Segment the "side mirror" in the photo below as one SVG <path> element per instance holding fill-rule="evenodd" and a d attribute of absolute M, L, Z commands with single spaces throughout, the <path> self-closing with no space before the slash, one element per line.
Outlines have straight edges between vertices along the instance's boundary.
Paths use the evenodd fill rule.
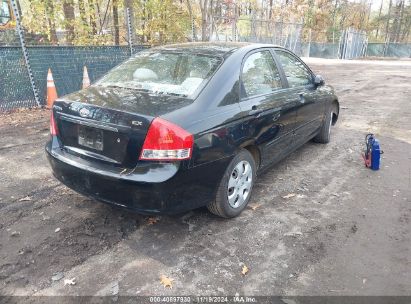
<path fill-rule="evenodd" d="M 8 23 L 12 19 L 11 10 L 9 4 L 7 0 L 0 0 L 0 25 L 4 25 Z"/>
<path fill-rule="evenodd" d="M 316 75 L 314 79 L 314 84 L 317 86 L 321 86 L 325 84 L 325 82 L 324 78 L 320 75 Z"/>

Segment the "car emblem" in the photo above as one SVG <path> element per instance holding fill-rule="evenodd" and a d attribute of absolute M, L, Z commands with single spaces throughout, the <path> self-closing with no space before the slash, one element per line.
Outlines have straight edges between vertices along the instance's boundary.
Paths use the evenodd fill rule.
<path fill-rule="evenodd" d="M 90 113 L 90 111 L 86 108 L 82 108 L 79 112 L 80 116 L 83 117 L 89 117 Z"/>
<path fill-rule="evenodd" d="M 132 125 L 138 126 L 142 126 L 142 121 L 132 121 Z"/>

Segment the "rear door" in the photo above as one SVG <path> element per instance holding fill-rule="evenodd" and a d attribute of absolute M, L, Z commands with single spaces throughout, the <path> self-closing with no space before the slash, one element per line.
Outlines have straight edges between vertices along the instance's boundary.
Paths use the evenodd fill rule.
<path fill-rule="evenodd" d="M 261 152 L 261 165 L 264 166 L 281 158 L 288 150 L 292 144 L 293 138 L 292 133 L 295 127 L 296 115 L 295 102 L 290 102 L 285 87 L 285 83 L 280 70 L 278 68 L 270 49 L 266 48 L 264 49 L 259 49 L 248 54 L 243 60 L 240 85 L 241 100 L 240 105 L 243 114 L 246 118 L 244 124 L 244 130 L 250 139 L 251 137 L 259 147 Z"/>
<path fill-rule="evenodd" d="M 283 69 L 289 88 L 288 90 L 290 99 L 294 101 L 297 106 L 297 115 L 295 135 L 296 145 L 302 144 L 315 135 L 322 123 L 325 110 L 325 103 L 319 91 L 314 84 L 314 76 L 310 69 L 295 55 L 283 49 L 276 49 L 275 54 Z"/>

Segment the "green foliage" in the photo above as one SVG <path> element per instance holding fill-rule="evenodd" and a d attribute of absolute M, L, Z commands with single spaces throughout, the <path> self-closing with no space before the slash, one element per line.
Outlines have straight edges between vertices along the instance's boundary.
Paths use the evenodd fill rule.
<path fill-rule="evenodd" d="M 251 32 L 251 20 L 250 16 L 245 15 L 241 15 L 237 24 L 238 32 L 240 36 L 250 36 Z"/>
<path fill-rule="evenodd" d="M 140 21 L 140 25 L 137 32 L 144 42 L 147 42 L 151 44 L 161 44 L 173 42 L 187 41 L 186 35 L 190 31 L 191 23 L 188 13 L 185 7 L 174 1 L 170 0 L 140 0 L 135 7 L 137 10 L 137 17 Z"/>
<path fill-rule="evenodd" d="M 114 41 L 113 1 L 107 0 L 65 0 L 61 1 L 45 0 L 22 0 L 23 16 L 23 25 L 28 32 L 39 37 L 38 43 L 45 44 L 58 43 L 53 40 L 53 32 L 59 44 L 71 43 L 75 45 L 112 45 Z M 185 2 L 170 0 L 135 0 L 130 1 L 133 5 L 134 31 L 140 38 L 141 42 L 153 44 L 159 44 L 182 41 L 186 41 L 191 29 L 191 22 Z M 127 43 L 127 30 L 124 17 L 124 1 L 116 1 L 118 14 L 119 39 L 122 44 Z M 67 18 L 67 10 L 69 14 L 72 7 L 76 15 L 73 20 Z M 68 34 L 71 28 L 75 28 L 73 37 L 69 40 Z"/>
<path fill-rule="evenodd" d="M 132 8 L 133 38 L 137 43 L 161 44 L 175 42 L 183 42 L 191 39 L 192 33 L 191 25 L 193 19 L 199 39 L 209 37 L 213 26 L 223 28 L 231 36 L 230 22 L 223 18 L 216 19 L 212 25 L 212 15 L 233 17 L 237 13 L 237 28 L 239 36 L 249 36 L 251 31 L 251 15 L 258 19 L 303 23 L 303 36 L 319 42 L 331 42 L 338 38 L 340 32 L 349 27 L 366 31 L 374 41 L 383 41 L 387 39 L 394 42 L 410 41 L 411 15 L 411 4 L 410 0 L 386 0 L 381 12 L 370 12 L 370 4 L 366 1 L 336 0 L 223 0 L 60 0 L 20 0 L 23 24 L 26 30 L 32 37 L 37 37 L 38 44 L 61 44 L 68 43 L 76 45 L 111 45 L 115 43 L 126 44 L 128 38 L 125 16 L 125 4 Z M 389 12 L 388 5 L 391 1 L 392 5 Z M 236 6 L 237 10 L 228 11 Z"/>

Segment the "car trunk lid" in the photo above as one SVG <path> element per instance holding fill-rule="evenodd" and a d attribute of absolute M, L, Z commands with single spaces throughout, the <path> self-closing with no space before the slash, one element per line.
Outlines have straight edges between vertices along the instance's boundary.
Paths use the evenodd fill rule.
<path fill-rule="evenodd" d="M 116 89 L 92 87 L 69 95 L 55 102 L 54 109 L 54 115 L 58 128 L 60 141 L 64 149 L 81 157 L 92 159 L 130 168 L 134 167 L 138 161 L 146 135 L 152 120 L 156 117 L 184 106 L 192 102 L 188 99 L 175 96 L 162 96 L 123 89 Z"/>

